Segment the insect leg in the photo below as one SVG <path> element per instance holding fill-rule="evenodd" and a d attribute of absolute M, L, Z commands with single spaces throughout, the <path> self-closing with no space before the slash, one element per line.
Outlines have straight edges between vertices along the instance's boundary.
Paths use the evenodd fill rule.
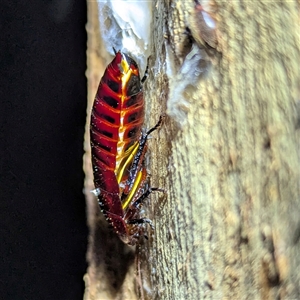
<path fill-rule="evenodd" d="M 146 138 L 148 137 L 150 133 L 158 129 L 162 124 L 165 117 L 164 115 L 161 115 L 159 119 L 159 120 L 156 125 L 149 130 L 148 131 L 146 134 Z"/>
<path fill-rule="evenodd" d="M 146 192 L 141 195 L 133 204 L 132 206 L 135 208 L 139 208 L 138 207 L 153 191 L 165 192 L 165 190 L 158 188 L 153 188 L 149 187 L 146 191 Z"/>
<path fill-rule="evenodd" d="M 149 65 L 150 55 L 147 60 L 147 64 L 146 69 L 144 75 L 141 80 L 141 83 L 144 83 L 146 80 L 149 74 L 148 72 L 149 68 Z"/>
<path fill-rule="evenodd" d="M 139 219 L 131 219 L 127 221 L 127 224 L 145 224 L 145 223 L 149 224 L 152 229 L 154 230 L 154 225 L 153 225 L 151 220 L 146 218 L 141 218 Z"/>
<path fill-rule="evenodd" d="M 134 158 L 130 169 L 129 174 L 123 193 L 122 198 L 126 198 L 133 186 L 137 177 L 137 175 L 140 169 L 143 161 L 146 150 L 146 146 L 148 137 L 151 133 L 159 128 L 163 122 L 164 116 L 160 116 L 160 118 L 157 124 L 152 128 L 142 135 L 139 142 L 139 147 L 136 154 Z"/>
<path fill-rule="evenodd" d="M 154 188 L 148 187 L 146 191 L 137 199 L 136 199 L 128 209 L 124 217 L 124 218 L 128 224 L 129 223 L 131 224 L 132 220 L 136 220 L 137 219 L 133 219 L 134 215 L 135 215 L 143 201 L 154 191 L 165 192 L 163 189 L 158 188 Z"/>

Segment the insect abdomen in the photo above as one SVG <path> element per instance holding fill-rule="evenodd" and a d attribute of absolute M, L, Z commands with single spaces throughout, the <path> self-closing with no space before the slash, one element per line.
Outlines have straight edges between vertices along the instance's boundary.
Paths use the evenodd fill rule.
<path fill-rule="evenodd" d="M 144 230 L 143 223 L 152 224 L 150 220 L 139 217 L 141 202 L 154 190 L 147 185 L 147 172 L 143 162 L 146 151 L 148 134 L 159 127 L 158 125 L 146 133 L 142 134 L 141 129 L 144 119 L 144 101 L 139 71 L 136 62 L 124 53 L 118 52 L 113 60 L 108 66 L 100 82 L 91 113 L 91 132 L 92 161 L 94 176 L 94 181 L 100 206 L 107 219 L 121 239 L 126 243 L 134 245 Z"/>
<path fill-rule="evenodd" d="M 91 141 L 93 149 L 93 154 L 102 162 L 101 166 L 116 173 L 118 165 L 125 152 L 133 143 L 139 139 L 142 125 L 144 121 L 144 102 L 138 70 L 136 68 L 136 74 L 133 73 L 125 79 L 120 69 L 120 65 L 122 60 L 122 54 L 118 52 L 115 58 L 107 68 L 100 82 L 93 106 L 91 118 Z"/>

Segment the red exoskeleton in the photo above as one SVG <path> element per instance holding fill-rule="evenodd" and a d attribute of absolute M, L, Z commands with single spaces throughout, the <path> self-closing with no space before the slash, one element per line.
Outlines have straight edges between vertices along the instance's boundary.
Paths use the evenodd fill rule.
<path fill-rule="evenodd" d="M 98 88 L 92 108 L 90 130 L 93 168 L 95 189 L 101 210 L 110 224 L 123 242 L 134 246 L 145 231 L 145 224 L 149 224 L 153 228 L 151 221 L 146 218 L 140 218 L 139 213 L 143 201 L 152 191 L 161 189 L 149 187 L 147 180 L 147 172 L 144 163 L 144 158 L 147 148 L 147 141 L 149 134 L 160 126 L 162 122 L 162 116 L 157 125 L 145 133 L 141 132 L 144 119 L 144 101 L 142 85 L 146 77 L 145 75 L 141 81 L 137 63 L 126 54 L 119 51 L 106 69 Z"/>

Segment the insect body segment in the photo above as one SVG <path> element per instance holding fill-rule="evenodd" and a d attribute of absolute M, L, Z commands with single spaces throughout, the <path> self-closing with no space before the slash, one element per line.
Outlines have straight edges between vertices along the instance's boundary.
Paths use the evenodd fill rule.
<path fill-rule="evenodd" d="M 90 130 L 91 136 L 92 160 L 95 188 L 99 191 L 98 196 L 100 206 L 107 219 L 121 239 L 126 243 L 134 245 L 144 230 L 143 223 L 149 223 L 149 219 L 138 219 L 141 202 L 155 189 L 149 188 L 147 182 L 147 174 L 144 164 L 144 157 L 147 147 L 147 139 L 149 132 L 142 134 L 142 127 L 144 120 L 144 100 L 139 72 L 136 62 L 127 55 L 119 51 L 113 60 L 108 66 L 100 82 L 91 113 L 91 125 Z"/>

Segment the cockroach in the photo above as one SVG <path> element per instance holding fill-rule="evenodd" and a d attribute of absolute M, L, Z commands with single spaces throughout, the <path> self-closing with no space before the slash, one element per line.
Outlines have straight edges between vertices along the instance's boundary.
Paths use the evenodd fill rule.
<path fill-rule="evenodd" d="M 146 133 L 141 131 L 144 120 L 144 101 L 142 85 L 146 77 L 147 69 L 142 81 L 140 77 L 139 70 L 135 61 L 125 53 L 118 51 L 111 63 L 107 67 L 98 87 L 91 114 L 90 132 L 95 190 L 101 210 L 110 224 L 123 242 L 130 245 L 135 245 L 140 237 L 145 231 L 145 224 L 149 224 L 153 228 L 151 220 L 139 217 L 140 208 L 144 200 L 153 191 L 162 191 L 161 189 L 148 187 L 147 172 L 143 162 L 147 148 L 147 141 L 149 134 L 158 128 L 162 122 L 162 116 L 156 125 Z"/>

